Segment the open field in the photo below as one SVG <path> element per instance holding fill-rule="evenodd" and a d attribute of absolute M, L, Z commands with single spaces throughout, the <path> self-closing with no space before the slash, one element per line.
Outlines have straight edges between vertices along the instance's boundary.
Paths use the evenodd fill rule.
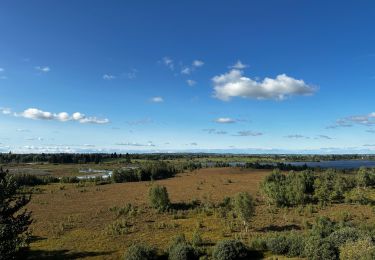
<path fill-rule="evenodd" d="M 197 229 L 201 234 L 206 248 L 210 249 L 211 245 L 225 238 L 241 238 L 249 243 L 254 237 L 262 236 L 267 232 L 282 232 L 292 230 L 303 232 L 307 222 L 313 222 L 316 216 L 327 216 L 338 221 L 344 218 L 350 218 L 353 222 L 364 225 L 375 224 L 372 207 L 365 205 L 337 204 L 319 209 L 317 205 L 292 208 L 280 208 L 268 207 L 259 192 L 259 184 L 270 171 L 233 168 L 210 168 L 179 174 L 175 177 L 155 182 L 166 187 L 175 210 L 167 213 L 159 213 L 148 206 L 148 190 L 152 183 L 148 181 L 143 182 L 121 183 L 96 186 L 92 183 L 76 184 L 54 184 L 39 186 L 27 208 L 33 212 L 34 222 L 31 227 L 34 239 L 31 244 L 32 258 L 38 259 L 44 256 L 67 258 L 86 257 L 96 259 L 116 259 L 122 256 L 128 246 L 135 242 L 145 242 L 156 247 L 161 251 L 166 250 L 172 237 L 183 232 L 189 240 Z M 245 234 L 230 219 L 226 220 L 214 209 L 210 205 L 219 203 L 227 196 L 232 196 L 236 193 L 242 191 L 248 192 L 256 198 L 257 203 L 255 216 L 251 220 L 249 233 Z M 134 207 L 131 214 L 123 215 L 116 214 L 115 207 L 121 208 L 129 203 Z M 194 207 L 191 201 L 199 201 L 202 206 Z M 121 226 L 121 235 L 114 231 L 116 226 Z M 271 255 L 266 252 L 265 256 Z"/>

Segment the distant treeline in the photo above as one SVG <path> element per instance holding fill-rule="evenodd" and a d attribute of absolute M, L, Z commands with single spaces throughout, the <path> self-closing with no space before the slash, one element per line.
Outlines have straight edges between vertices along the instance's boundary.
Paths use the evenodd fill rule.
<path fill-rule="evenodd" d="M 105 161 L 103 160 L 112 159 L 122 158 L 130 160 L 130 154 L 118 154 L 114 153 L 110 154 L 100 154 L 96 153 L 88 154 L 73 154 L 69 153 L 49 154 L 41 153 L 43 154 L 22 154 L 4 153 L 0 155 L 0 163 L 35 163 L 39 162 L 52 163 L 66 163 L 64 164 L 75 163 L 81 164 L 88 163 L 99 163 Z"/>
<path fill-rule="evenodd" d="M 314 161 L 337 160 L 356 160 L 358 159 L 375 160 L 375 155 L 361 155 L 357 154 L 335 155 L 303 155 L 261 154 L 263 155 L 255 154 L 226 154 L 204 153 L 153 153 L 137 154 L 105 153 L 54 153 L 26 154 L 0 153 L 0 164 L 11 163 L 35 163 L 39 162 L 58 163 L 98 163 L 112 159 L 122 159 L 126 162 L 130 162 L 132 160 L 153 160 L 157 161 L 162 160 L 173 160 L 177 159 L 194 160 L 202 158 L 211 159 L 221 158 L 232 161 L 239 161 L 247 159 L 255 159 L 258 161 L 272 161 L 279 162 L 284 160 L 291 161 Z"/>

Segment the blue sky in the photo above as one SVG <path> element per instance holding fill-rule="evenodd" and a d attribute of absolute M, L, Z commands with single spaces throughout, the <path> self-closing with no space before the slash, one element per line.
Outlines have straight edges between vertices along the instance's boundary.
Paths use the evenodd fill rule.
<path fill-rule="evenodd" d="M 288 152 L 293 153 L 373 153 L 375 149 L 375 33 L 375 2 L 369 1 L 131 1 L 3 1 L 0 8 L 1 39 L 0 46 L 0 152 L 43 152 L 210 151 L 264 153 Z"/>

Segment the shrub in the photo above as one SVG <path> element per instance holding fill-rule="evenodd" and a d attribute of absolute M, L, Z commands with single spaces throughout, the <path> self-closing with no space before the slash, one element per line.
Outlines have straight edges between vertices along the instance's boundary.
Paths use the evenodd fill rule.
<path fill-rule="evenodd" d="M 304 254 L 308 259 L 313 260 L 325 260 L 329 259 L 331 260 L 338 259 L 335 248 L 332 245 L 326 238 L 322 238 L 318 236 L 310 236 L 306 238 L 305 243 L 304 250 Z"/>
<path fill-rule="evenodd" d="M 202 245 L 203 244 L 203 240 L 199 231 L 196 230 L 193 234 L 192 239 L 192 244 L 194 247 L 198 247 Z"/>
<path fill-rule="evenodd" d="M 139 181 L 139 179 L 134 169 L 118 169 L 114 171 L 113 170 L 112 178 L 113 182 L 117 183 L 128 182 L 134 182 Z"/>
<path fill-rule="evenodd" d="M 251 195 L 245 192 L 240 192 L 235 195 L 233 199 L 233 207 L 238 218 L 244 222 L 245 224 L 248 223 L 255 212 L 255 208 L 254 201 Z"/>
<path fill-rule="evenodd" d="M 168 194 L 166 187 L 158 185 L 153 185 L 149 190 L 149 198 L 151 206 L 159 210 L 160 211 L 164 211 L 169 208 L 170 204 L 170 202 Z"/>
<path fill-rule="evenodd" d="M 342 201 L 344 197 L 344 193 L 349 190 L 351 186 L 347 179 L 340 175 L 336 172 L 332 170 L 328 170 L 323 173 L 319 174 L 319 176 L 315 179 L 314 184 L 315 191 L 314 192 L 314 197 L 318 200 L 321 205 L 325 205 L 334 201 Z"/>
<path fill-rule="evenodd" d="M 359 239 L 362 235 L 360 231 L 358 229 L 350 227 L 344 227 L 331 233 L 328 238 L 329 240 L 335 248 L 339 249 L 339 247 L 340 247 L 348 242 L 353 242 Z"/>
<path fill-rule="evenodd" d="M 328 237 L 335 229 L 335 223 L 331 221 L 328 217 L 318 217 L 315 221 L 310 232 L 312 236 L 317 236 L 323 238 Z"/>
<path fill-rule="evenodd" d="M 375 246 L 371 239 L 364 239 L 353 242 L 349 242 L 341 247 L 340 248 L 340 259 L 351 260 L 370 260 L 375 259 Z"/>
<path fill-rule="evenodd" d="M 361 167 L 358 171 L 356 177 L 356 182 L 358 187 L 362 187 L 364 188 L 372 186 L 375 184 L 375 175 L 373 170 L 372 169 L 368 169 L 364 167 Z"/>
<path fill-rule="evenodd" d="M 148 260 L 157 259 L 157 257 L 156 253 L 154 249 L 146 245 L 138 244 L 132 244 L 134 245 L 130 246 L 124 256 L 124 259 L 127 260 Z"/>
<path fill-rule="evenodd" d="M 292 232 L 288 234 L 280 234 L 270 238 L 266 239 L 266 245 L 268 249 L 272 252 L 276 254 L 282 254 L 291 257 L 303 256 L 304 252 L 304 237 L 300 234 L 294 233 L 296 232 Z"/>
<path fill-rule="evenodd" d="M 174 244 L 174 245 L 170 247 L 168 259 L 171 260 L 190 260 L 198 259 L 197 253 L 196 252 L 194 248 L 189 244 L 185 242 L 179 242 L 181 243 Z"/>
<path fill-rule="evenodd" d="M 213 250 L 213 259 L 218 260 L 226 260 L 243 259 L 247 259 L 248 254 L 248 250 L 246 246 L 240 241 L 236 240 L 225 240 L 217 243 Z"/>
<path fill-rule="evenodd" d="M 65 176 L 61 178 L 60 181 L 62 183 L 78 183 L 80 181 L 77 177 L 73 176 Z"/>

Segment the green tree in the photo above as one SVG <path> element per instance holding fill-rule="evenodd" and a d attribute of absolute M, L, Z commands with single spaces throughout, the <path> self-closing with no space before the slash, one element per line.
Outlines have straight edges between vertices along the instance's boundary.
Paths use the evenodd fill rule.
<path fill-rule="evenodd" d="M 9 172 L 0 168 L 0 259 L 14 259 L 19 250 L 27 244 L 27 236 L 26 232 L 29 226 L 32 222 L 30 212 L 21 209 L 30 201 L 30 197 L 20 194 L 19 187 Z"/>
<path fill-rule="evenodd" d="M 233 207 L 236 214 L 238 218 L 242 221 L 243 221 L 246 231 L 247 231 L 248 224 L 251 218 L 254 214 L 255 213 L 255 209 L 254 200 L 251 195 L 246 192 L 240 192 L 235 195 L 233 201 Z"/>
<path fill-rule="evenodd" d="M 168 193 L 166 187 L 158 185 L 153 185 L 149 190 L 149 199 L 151 206 L 159 210 L 160 211 L 165 211 L 170 206 L 170 202 Z"/>

